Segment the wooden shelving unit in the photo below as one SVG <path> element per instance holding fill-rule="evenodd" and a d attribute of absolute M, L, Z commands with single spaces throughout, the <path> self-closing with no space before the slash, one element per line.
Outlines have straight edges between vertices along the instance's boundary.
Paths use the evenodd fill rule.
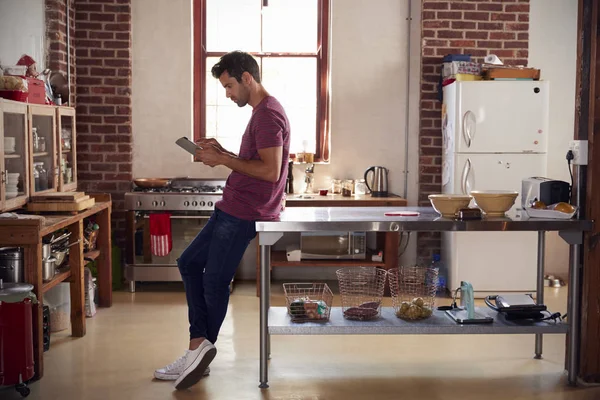
<path fill-rule="evenodd" d="M 56 274 L 54 278 L 49 282 L 43 283 L 42 288 L 42 293 L 45 293 L 60 283 L 63 282 L 71 277 L 71 271 L 70 269 L 63 272 Z"/>
<path fill-rule="evenodd" d="M 33 310 L 34 359 L 37 380 L 44 375 L 42 306 L 45 293 L 62 282 L 70 282 L 71 321 L 72 337 L 83 337 L 86 332 L 84 277 L 85 257 L 97 260 L 99 307 L 111 307 L 112 301 L 111 222 L 112 201 L 109 194 L 89 194 L 97 201 L 93 207 L 75 214 L 45 214 L 40 218 L 0 219 L 0 243 L 4 246 L 18 246 L 24 249 L 24 258 L 25 282 L 32 284 L 39 303 Z M 50 282 L 42 282 L 42 241 L 43 237 L 65 228 L 71 232 L 70 242 L 71 244 L 69 258 L 60 271 Z M 83 253 L 84 220 L 89 217 L 94 217 L 101 228 L 97 239 L 97 250 Z"/>
<path fill-rule="evenodd" d="M 21 158 L 21 155 L 19 154 L 5 154 L 4 157 L 6 159 L 17 159 Z"/>

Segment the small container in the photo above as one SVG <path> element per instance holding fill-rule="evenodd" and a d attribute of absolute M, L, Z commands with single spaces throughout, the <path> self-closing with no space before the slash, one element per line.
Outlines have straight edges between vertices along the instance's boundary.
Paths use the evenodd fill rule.
<path fill-rule="evenodd" d="M 38 163 L 34 163 L 35 169 L 37 171 L 38 175 L 37 179 L 38 179 L 37 183 L 38 182 L 36 191 L 40 191 L 47 190 L 48 188 L 48 175 L 43 163 L 44 162 L 36 162 Z M 35 177 L 35 171 L 34 173 L 34 179 Z"/>
<path fill-rule="evenodd" d="M 46 150 L 46 140 L 44 137 L 40 136 L 39 138 L 38 136 L 38 151 L 41 152 L 45 152 Z"/>
<path fill-rule="evenodd" d="M 326 196 L 328 193 L 328 189 L 320 189 L 319 191 L 319 195 L 322 196 Z"/>
<path fill-rule="evenodd" d="M 54 278 L 56 271 L 56 258 L 52 257 L 50 257 L 42 261 L 42 279 L 44 282 L 48 282 L 52 280 Z"/>
<path fill-rule="evenodd" d="M 342 196 L 347 197 L 353 196 L 352 195 L 354 187 L 354 181 L 352 180 L 344 180 L 342 184 Z"/>
<path fill-rule="evenodd" d="M 331 188 L 331 193 L 334 194 L 341 194 L 342 190 L 342 180 L 338 179 L 332 179 Z"/>
<path fill-rule="evenodd" d="M 355 185 L 354 190 L 356 195 L 363 195 L 367 193 L 367 188 L 366 184 L 365 179 L 358 179 L 355 181 Z"/>

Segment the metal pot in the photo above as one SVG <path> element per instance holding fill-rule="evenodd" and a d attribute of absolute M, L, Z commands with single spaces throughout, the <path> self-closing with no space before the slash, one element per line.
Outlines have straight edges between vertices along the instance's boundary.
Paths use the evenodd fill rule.
<path fill-rule="evenodd" d="M 42 279 L 44 282 L 48 282 L 52 280 L 54 278 L 56 271 L 56 258 L 52 257 L 49 257 L 49 258 L 42 261 Z"/>
<path fill-rule="evenodd" d="M 134 179 L 133 181 L 135 185 L 141 188 L 162 188 L 167 187 L 170 183 L 170 179 L 162 178 L 137 178 L 139 179 Z"/>
<path fill-rule="evenodd" d="M 44 259 L 44 260 L 50 257 L 51 255 L 52 245 L 48 243 L 49 244 L 42 244 L 42 259 Z"/>
<path fill-rule="evenodd" d="M 19 283 L 24 281 L 23 256 L 22 249 L 17 247 L 6 247 L 4 248 L 0 248 L 0 279 L 7 283 Z"/>

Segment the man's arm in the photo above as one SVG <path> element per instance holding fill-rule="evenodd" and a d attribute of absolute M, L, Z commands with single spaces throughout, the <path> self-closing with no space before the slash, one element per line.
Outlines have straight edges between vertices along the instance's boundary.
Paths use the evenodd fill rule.
<path fill-rule="evenodd" d="M 281 170 L 283 150 L 282 146 L 259 149 L 258 152 L 260 159 L 256 160 L 247 160 L 241 159 L 236 156 L 212 146 L 209 146 L 197 151 L 196 156 L 204 163 L 212 167 L 219 165 L 223 165 L 239 173 L 255 178 L 271 182 L 277 182 L 280 176 Z"/>

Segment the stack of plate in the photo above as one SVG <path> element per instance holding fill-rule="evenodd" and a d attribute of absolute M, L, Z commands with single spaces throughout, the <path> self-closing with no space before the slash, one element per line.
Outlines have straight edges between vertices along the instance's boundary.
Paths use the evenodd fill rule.
<path fill-rule="evenodd" d="M 18 193 L 19 173 L 7 173 L 6 190 L 6 199 L 10 199 L 16 197 L 17 197 Z"/>

